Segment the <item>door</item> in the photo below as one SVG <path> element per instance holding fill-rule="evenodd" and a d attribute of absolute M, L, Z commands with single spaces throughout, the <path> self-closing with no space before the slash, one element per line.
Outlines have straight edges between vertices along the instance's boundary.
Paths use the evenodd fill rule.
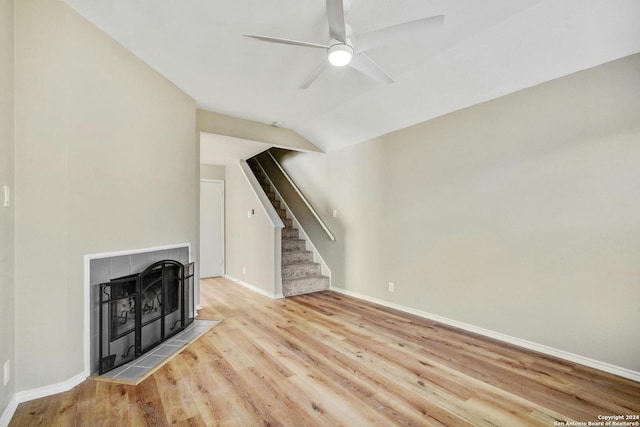
<path fill-rule="evenodd" d="M 200 185 L 200 278 L 223 276 L 224 272 L 224 182 L 215 180 L 201 180 Z"/>

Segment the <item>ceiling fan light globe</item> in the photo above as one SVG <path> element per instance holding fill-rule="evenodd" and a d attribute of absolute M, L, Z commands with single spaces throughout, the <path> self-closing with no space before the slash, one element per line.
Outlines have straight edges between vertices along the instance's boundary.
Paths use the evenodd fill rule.
<path fill-rule="evenodd" d="M 328 60 L 332 65 L 340 67 L 349 64 L 353 56 L 353 49 L 349 46 L 345 44 L 339 44 L 331 46 L 328 50 Z"/>

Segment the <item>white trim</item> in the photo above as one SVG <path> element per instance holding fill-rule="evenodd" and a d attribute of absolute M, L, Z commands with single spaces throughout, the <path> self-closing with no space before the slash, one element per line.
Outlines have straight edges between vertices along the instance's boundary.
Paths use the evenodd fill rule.
<path fill-rule="evenodd" d="M 319 149 L 318 150 L 308 149 L 296 147 L 288 146 L 276 144 L 264 143 L 271 146 L 268 148 L 278 148 L 293 151 L 308 153 L 323 153 L 325 152 Z"/>
<path fill-rule="evenodd" d="M 274 228 L 274 295 L 279 296 L 273 298 L 275 299 L 284 298 L 282 291 L 282 232 L 283 228 Z"/>
<path fill-rule="evenodd" d="M 84 287 L 83 291 L 84 309 L 83 341 L 83 348 L 84 370 L 82 374 L 86 377 L 90 375 L 91 369 L 91 361 L 90 363 L 91 352 L 90 348 L 91 342 L 90 317 L 90 296 L 91 292 L 90 273 L 90 261 L 94 259 L 107 258 L 111 257 L 163 250 L 182 248 L 187 247 L 189 254 L 188 256 L 190 261 L 192 260 L 191 243 L 181 243 L 154 247 L 107 252 L 84 255 Z M 194 282 L 194 293 L 196 284 Z"/>
<path fill-rule="evenodd" d="M 7 427 L 13 416 L 19 404 L 15 394 L 11 398 L 7 406 L 0 417 L 0 427 Z"/>
<path fill-rule="evenodd" d="M 41 387 L 35 389 L 18 392 L 13 395 L 7 407 L 0 418 L 0 426 L 7 427 L 16 410 L 18 405 L 21 403 L 48 396 L 59 393 L 65 392 L 76 386 L 86 380 L 87 376 L 84 372 L 82 372 L 63 382 Z"/>
<path fill-rule="evenodd" d="M 16 393 L 16 400 L 20 403 L 29 401 L 55 394 L 65 392 L 85 381 L 87 377 L 84 373 L 80 373 L 63 382 L 37 388 Z"/>
<path fill-rule="evenodd" d="M 271 293 L 253 285 L 246 282 L 241 281 L 241 280 L 229 275 L 225 274 L 224 278 L 239 284 L 244 287 L 255 292 L 272 299 L 283 299 L 284 297 L 283 293 L 275 294 Z"/>
<path fill-rule="evenodd" d="M 88 260 L 101 258 L 114 257 L 124 255 L 129 255 L 147 252 L 181 248 L 185 247 L 189 247 L 189 258 L 191 259 L 191 243 L 181 243 L 177 244 L 164 245 L 155 247 L 133 249 L 116 251 L 99 253 L 92 254 L 88 254 L 84 256 L 86 262 L 88 256 Z"/>
<path fill-rule="evenodd" d="M 472 325 L 454 320 L 441 316 L 411 308 L 354 292 L 339 288 L 331 287 L 330 290 L 350 296 L 421 317 L 491 338 L 541 353 L 610 373 L 636 381 L 640 381 L 640 372 L 621 367 L 554 348 Z"/>

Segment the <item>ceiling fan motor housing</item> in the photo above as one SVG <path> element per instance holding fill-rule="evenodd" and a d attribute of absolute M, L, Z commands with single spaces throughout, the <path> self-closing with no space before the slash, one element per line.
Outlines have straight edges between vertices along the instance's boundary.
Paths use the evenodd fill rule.
<path fill-rule="evenodd" d="M 349 39 L 346 40 L 346 43 L 335 39 L 331 39 L 329 43 L 328 55 L 328 59 L 331 64 L 338 67 L 343 66 L 349 64 L 353 56 L 354 51 Z"/>

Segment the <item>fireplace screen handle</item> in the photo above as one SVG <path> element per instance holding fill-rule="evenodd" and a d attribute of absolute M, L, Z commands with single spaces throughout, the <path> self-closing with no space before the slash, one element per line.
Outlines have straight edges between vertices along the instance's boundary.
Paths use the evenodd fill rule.
<path fill-rule="evenodd" d="M 135 344 L 130 346 L 129 346 L 126 351 L 121 357 L 123 358 L 127 358 L 132 348 L 135 348 Z"/>
<path fill-rule="evenodd" d="M 180 319 L 178 320 L 176 320 L 172 326 L 171 325 L 170 329 L 172 332 L 180 322 L 181 324 L 182 320 Z"/>

